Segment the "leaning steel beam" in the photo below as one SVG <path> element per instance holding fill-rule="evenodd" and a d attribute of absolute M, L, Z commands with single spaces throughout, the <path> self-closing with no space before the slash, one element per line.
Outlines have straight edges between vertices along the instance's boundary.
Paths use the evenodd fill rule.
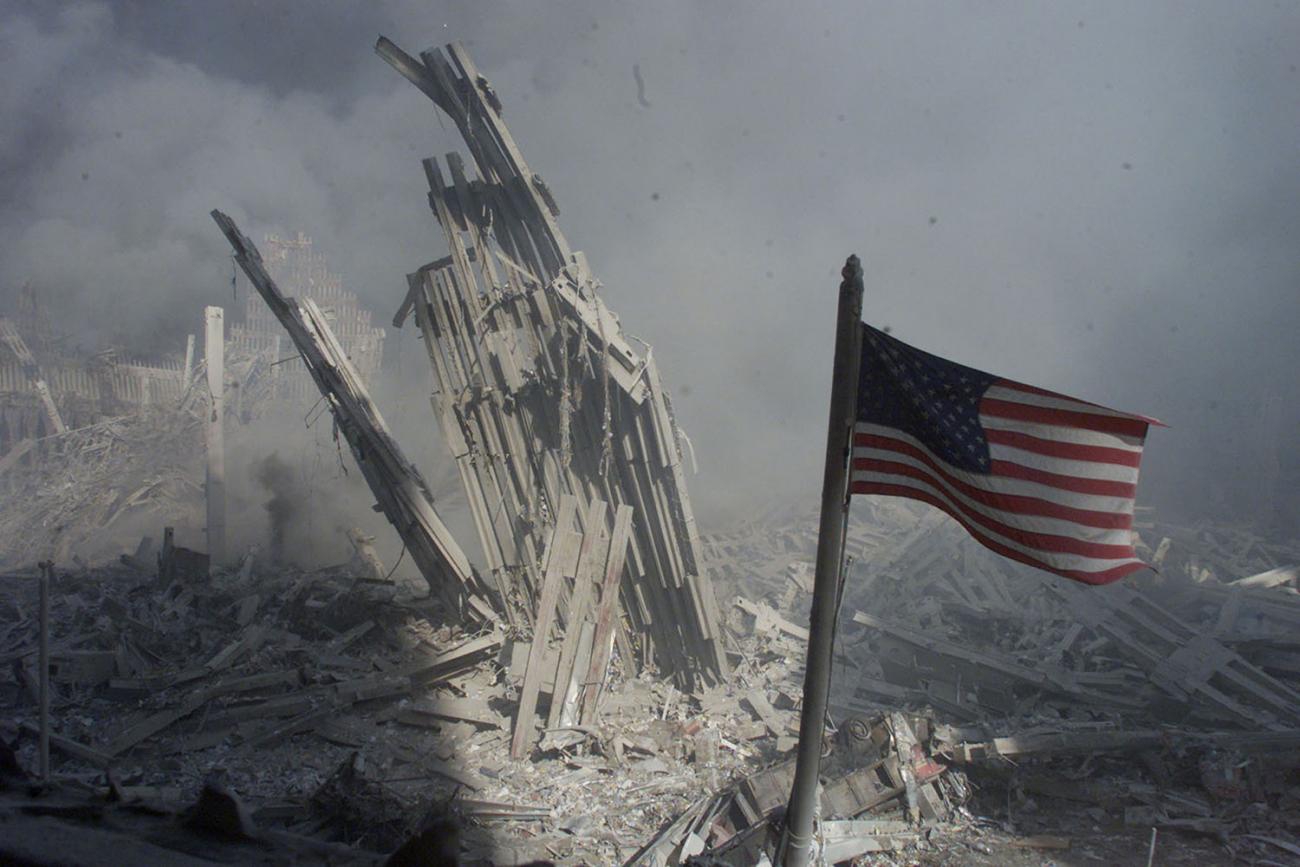
<path fill-rule="evenodd" d="M 945 659 L 955 675 L 959 677 L 969 668 L 975 672 L 991 672 L 1000 679 L 1047 691 L 1069 696 L 1097 706 L 1137 709 L 1141 707 L 1141 702 L 1127 697 L 1103 694 L 1080 686 L 1075 674 L 1057 665 L 1044 664 L 1036 667 L 1026 666 L 1015 660 L 998 655 L 979 652 L 958 643 L 931 635 L 921 629 L 891 623 L 858 610 L 853 615 L 853 623 L 870 628 L 917 648 L 936 654 Z"/>
<path fill-rule="evenodd" d="M 646 663 L 687 683 L 715 681 L 725 675 L 727 663 L 713 588 L 697 562 L 698 537 L 688 494 L 677 426 L 649 346 L 634 346 L 603 301 L 583 253 L 573 250 L 557 224 L 558 209 L 547 186 L 531 171 L 501 118 L 498 96 L 458 44 L 424 52 L 417 59 L 381 37 L 375 51 L 432 100 L 455 123 L 474 163 L 471 169 L 455 154 L 424 162 L 431 208 L 446 236 L 448 255 L 412 274 L 395 324 L 413 311 L 435 373 L 434 410 L 458 464 L 488 566 L 513 624 L 530 625 L 543 587 L 545 552 L 561 497 L 576 496 L 583 516 L 593 499 L 607 502 L 606 527 L 618 506 L 630 506 L 635 514 L 612 627 L 621 658 L 635 668 Z M 567 587 L 557 616 L 567 619 Z"/>
<path fill-rule="evenodd" d="M 309 299 L 285 298 L 265 268 L 259 251 L 228 216 L 214 209 L 212 215 L 234 248 L 237 262 L 292 339 L 306 367 L 324 397 L 383 513 L 395 528 L 432 589 L 439 593 L 467 619 L 482 622 L 497 620 L 497 610 L 461 548 L 436 513 L 426 482 L 396 443 L 320 309 Z"/>

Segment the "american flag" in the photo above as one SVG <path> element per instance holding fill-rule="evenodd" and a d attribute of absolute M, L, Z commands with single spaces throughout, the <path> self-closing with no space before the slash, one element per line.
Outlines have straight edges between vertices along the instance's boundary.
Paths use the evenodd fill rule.
<path fill-rule="evenodd" d="M 1145 567 L 1134 551 L 1132 525 L 1139 465 L 1148 425 L 1160 422 L 997 377 L 926 353 L 864 324 L 858 406 L 852 447 L 851 493 L 892 495 L 920 500 L 946 511 L 983 545 L 1006 557 L 1088 584 L 1107 584 Z"/>

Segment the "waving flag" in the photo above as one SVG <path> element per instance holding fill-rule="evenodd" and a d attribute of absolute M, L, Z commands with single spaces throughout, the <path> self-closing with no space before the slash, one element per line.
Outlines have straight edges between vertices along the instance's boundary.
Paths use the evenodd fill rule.
<path fill-rule="evenodd" d="M 1133 547 L 1132 522 L 1140 459 L 1148 426 L 1157 420 L 1118 411 L 998 377 L 928 354 L 864 324 L 857 414 L 852 445 L 851 493 L 892 495 L 920 500 L 944 510 L 986 547 L 1006 557 L 1088 584 L 1108 584 L 1144 567 Z"/>

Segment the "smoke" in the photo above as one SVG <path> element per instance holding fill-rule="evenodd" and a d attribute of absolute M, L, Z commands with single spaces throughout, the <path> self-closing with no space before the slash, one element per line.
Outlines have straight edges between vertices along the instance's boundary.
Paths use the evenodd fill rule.
<path fill-rule="evenodd" d="M 270 543 L 269 554 L 271 562 L 278 563 L 283 559 L 286 536 L 299 511 L 305 504 L 305 492 L 296 477 L 293 468 L 281 458 L 278 452 L 272 452 L 255 466 L 256 480 L 271 497 L 263 505 L 270 523 Z"/>
<path fill-rule="evenodd" d="M 32 280 L 58 308 L 60 325 L 85 344 L 123 343 L 179 351 L 206 303 L 233 306 L 229 253 L 206 213 L 220 206 L 256 238 L 269 228 L 304 229 L 382 320 L 405 294 L 404 274 L 442 254 L 441 234 L 426 208 L 419 158 L 462 147 L 426 98 L 371 53 L 379 32 L 411 51 L 460 38 L 495 86 L 524 155 L 557 195 L 565 234 L 589 257 L 626 329 L 651 343 L 702 468 L 690 488 L 705 525 L 745 514 L 753 503 L 794 496 L 812 502 L 820 473 L 837 271 L 848 253 L 862 255 L 867 277 L 866 317 L 911 343 L 985 370 L 1164 419 L 1172 427 L 1151 433 L 1141 499 L 1177 517 L 1291 521 L 1300 516 L 1298 418 L 1300 178 L 1293 169 L 1299 126 L 1295 6 L 1188 3 L 940 6 L 830 2 L 794 12 L 788 3 L 675 2 L 617 9 L 589 1 L 491 7 L 478 2 L 278 5 L 249 2 L 3 4 L 0 67 L 7 85 L 0 94 L 0 292 Z M 407 333 L 398 401 L 428 442 L 427 361 Z"/>
<path fill-rule="evenodd" d="M 264 413 L 241 424 L 228 419 L 226 444 L 228 535 L 234 556 L 255 548 L 255 562 L 313 568 L 336 566 L 351 561 L 354 551 L 347 534 L 353 527 L 371 538 L 380 560 L 399 582 L 418 578 L 418 566 L 403 553 L 404 543 L 375 505 L 375 498 L 326 409 L 319 403 L 312 405 L 263 406 Z M 440 436 L 433 429 L 427 403 L 409 401 L 409 396 L 420 391 L 418 382 L 398 386 L 395 376 L 375 384 L 371 392 L 378 405 L 392 408 L 384 413 L 387 424 L 409 459 L 424 471 L 438 514 L 466 548 L 466 555 L 478 563 L 474 526 L 457 475 Z"/>

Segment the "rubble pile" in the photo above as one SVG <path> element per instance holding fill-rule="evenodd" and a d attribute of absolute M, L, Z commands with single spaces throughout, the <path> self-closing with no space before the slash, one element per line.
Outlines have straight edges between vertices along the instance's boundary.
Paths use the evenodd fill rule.
<path fill-rule="evenodd" d="M 853 671 L 836 679 L 836 699 L 842 711 L 871 710 L 882 701 L 927 705 L 957 721 L 1044 718 L 1148 722 L 1274 730 L 1300 727 L 1300 670 L 1291 663 L 1296 643 L 1288 635 L 1300 621 L 1300 595 L 1294 586 L 1300 543 L 1262 540 L 1243 529 L 1149 524 L 1141 530 L 1155 545 L 1138 544 L 1161 572 L 1102 587 L 1084 587 L 1010 562 L 974 545 L 943 514 L 901 501 L 858 499 L 849 531 L 838 644 L 842 663 Z M 776 526 L 751 525 L 704 541 L 704 562 L 720 588 L 735 594 L 730 623 L 800 637 L 811 588 L 816 539 L 814 517 L 777 519 Z M 1224 581 L 1204 565 L 1213 561 Z"/>
<path fill-rule="evenodd" d="M 201 421 L 193 409 L 159 406 L 36 440 L 25 440 L 4 458 L 0 470 L 0 568 L 12 568 L 48 557 L 67 564 L 73 556 L 98 559 L 124 532 L 165 521 L 202 526 L 202 493 L 195 479 L 203 448 Z"/>
<path fill-rule="evenodd" d="M 1100 588 L 1078 587 L 991 555 L 938 512 L 905 501 L 858 498 L 850 526 L 832 698 L 832 723 L 907 709 L 930 722 L 927 756 L 968 772 L 973 791 L 1002 827 L 1030 834 L 1077 826 L 1069 815 L 1083 809 L 1087 826 L 1176 829 L 1204 834 L 1237 852 L 1278 847 L 1251 839 L 1258 835 L 1293 846 L 1300 823 L 1292 817 L 1300 786 L 1300 673 L 1286 665 L 1300 598 L 1292 586 L 1300 544 L 1259 538 L 1244 528 L 1181 527 L 1146 521 L 1139 531 L 1155 545 L 1138 545 L 1164 572 Z M 816 544 L 815 517 L 775 515 L 703 541 L 704 560 L 718 586 L 736 592 L 728 623 L 740 635 L 751 632 L 789 681 L 800 682 L 802 650 Z"/>
<path fill-rule="evenodd" d="M 548 728 L 524 761 L 509 757 L 510 726 L 524 678 L 530 642 L 489 627 L 473 633 L 447 624 L 450 612 L 441 602 L 374 575 L 373 563 L 359 555 L 352 564 L 309 572 L 258 562 L 251 553 L 237 569 L 208 572 L 202 556 L 164 544 L 161 562 L 151 569 L 144 553 L 89 571 L 55 571 L 52 668 L 55 765 L 63 797 L 116 798 L 180 817 L 218 771 L 225 787 L 245 802 L 253 824 L 306 838 L 355 846 L 357 858 L 387 852 L 449 810 L 466 824 L 467 860 L 512 863 L 542 858 L 581 864 L 627 861 L 668 820 L 708 791 L 733 784 L 791 752 L 795 742 L 797 685 L 786 676 L 790 667 L 750 641 L 732 682 L 694 695 L 645 674 L 629 676 L 617 655 L 598 715 L 586 724 Z M 8 741 L 19 737 L 18 764 L 34 766 L 36 719 L 34 581 L 19 573 L 6 582 L 0 652 L 12 677 L 0 683 Z M 732 834 L 775 803 L 788 768 L 749 785 L 749 801 L 737 800 L 732 818 L 713 817 Z M 554 682 L 542 682 L 540 713 L 549 712 Z"/>
<path fill-rule="evenodd" d="M 53 617 L 54 749 L 61 798 L 88 798 L 101 809 L 108 797 L 180 818 L 218 773 L 223 787 L 243 801 L 254 826 L 286 832 L 288 840 L 348 844 L 359 859 L 390 852 L 441 814 L 459 816 L 469 863 L 521 863 L 537 858 L 575 863 L 621 863 L 703 793 L 731 787 L 694 830 L 698 838 L 720 842 L 750 828 L 785 797 L 797 729 L 798 684 L 790 677 L 791 665 L 751 636 L 743 641 L 732 681 L 694 694 L 644 674 L 630 676 L 616 656 L 599 715 L 587 724 L 550 728 L 524 761 L 509 757 L 510 720 L 523 684 L 530 642 L 491 628 L 472 633 L 447 624 L 449 612 L 441 602 L 375 576 L 367 559 L 313 573 L 257 562 L 250 553 L 238 569 L 208 572 L 202 556 L 166 545 L 157 568 L 149 569 L 143 554 L 88 572 L 55 572 Z M 35 765 L 34 582 L 16 574 L 6 583 L 0 656 L 11 665 L 0 694 L 19 766 Z M 844 728 L 857 739 L 839 767 L 844 778 L 895 780 L 888 790 L 879 783 L 869 804 L 854 802 L 864 783 L 843 783 L 841 813 L 847 817 L 888 802 L 900 818 L 907 809 L 898 757 L 884 757 L 905 724 L 901 715 L 885 723 Z M 554 682 L 542 684 L 540 712 L 548 712 Z"/>
<path fill-rule="evenodd" d="M 1283 587 L 1268 593 L 1254 586 L 1260 572 L 1275 573 L 1279 563 L 1300 562 L 1300 545 L 1257 541 L 1232 555 L 1235 571 L 1224 584 L 1176 566 L 1178 529 L 1145 528 L 1157 544 L 1146 552 L 1163 572 L 1100 587 L 1085 587 L 1024 568 L 970 545 L 955 526 L 929 511 L 894 533 L 901 542 L 864 551 L 850 568 L 843 607 L 847 642 L 871 651 L 861 655 L 865 669 L 853 697 L 900 698 L 927 703 L 957 719 L 1017 718 L 1106 719 L 1125 725 L 1156 721 L 1204 728 L 1285 729 L 1300 727 L 1300 693 L 1295 672 L 1278 665 L 1271 673 L 1251 661 L 1300 615 L 1300 599 Z M 884 527 L 880 503 L 865 520 Z M 1218 601 L 1235 597 L 1238 615 Z M 1193 553 L 1182 555 L 1190 565 L 1199 561 Z"/>
<path fill-rule="evenodd" d="M 444 761 L 462 744 L 432 748 L 418 737 L 433 721 L 452 717 L 500 721 L 486 704 L 493 691 L 465 696 L 467 672 L 481 682 L 491 671 L 476 668 L 502 648 L 500 634 L 470 635 L 440 624 L 447 618 L 439 602 L 413 598 L 404 586 L 372 577 L 364 562 L 306 573 L 287 567 L 263 568 L 250 553 L 238 570 L 208 572 L 206 557 L 166 546 L 158 564 L 139 556 L 124 556 L 122 564 L 75 572 L 55 571 L 53 616 L 54 752 L 62 755 L 59 778 L 93 788 L 111 785 L 118 796 L 178 811 L 193 799 L 214 768 L 223 768 L 227 785 L 254 804 L 256 821 L 334 828 L 350 843 L 355 820 L 338 803 L 341 794 L 376 773 L 419 781 L 420 803 L 447 796 L 467 779 Z M 16 574 L 7 581 L 0 654 L 11 664 L 13 679 L 2 684 L 6 716 L 25 736 L 20 756 L 27 756 L 35 727 L 34 582 Z M 419 817 L 403 814 L 388 836 L 366 841 L 384 848 L 415 830 Z M 336 772 L 358 750 L 369 755 L 346 776 Z M 383 753 L 372 753 L 369 746 L 382 737 Z M 311 732 L 314 739 L 292 743 L 293 736 Z"/>
<path fill-rule="evenodd" d="M 702 548 L 720 586 L 751 571 L 754 593 L 729 598 L 732 675 L 724 683 L 691 691 L 625 667 L 616 649 L 595 719 L 543 728 L 541 738 L 520 761 L 509 757 L 511 730 L 533 642 L 526 634 L 492 627 L 466 631 L 442 601 L 388 580 L 363 544 L 354 563 L 307 573 L 247 556 L 238 568 L 213 572 L 167 544 L 161 564 L 150 564 L 148 544 L 116 566 L 55 573 L 54 746 L 60 783 L 85 797 L 114 796 L 180 816 L 218 768 L 260 829 L 283 833 L 282 845 L 344 845 L 358 860 L 389 852 L 441 815 L 458 816 L 467 862 L 662 863 L 755 863 L 788 796 L 797 739 L 809 567 L 815 541 L 810 518 L 704 537 Z M 1279 724 L 1249 726 L 1225 717 L 1210 698 L 1146 702 L 1152 675 L 1089 625 L 1079 628 L 1073 657 L 1043 652 L 1057 646 L 1070 609 L 1028 572 L 965 562 L 1019 603 L 1019 615 L 1004 605 L 991 623 L 966 615 L 975 602 L 992 604 L 956 564 L 982 555 L 924 509 L 890 501 L 864 501 L 851 536 L 854 551 L 838 646 L 821 824 L 827 852 L 835 857 L 967 857 L 1025 847 L 1128 845 L 1151 828 L 1181 832 L 1177 844 L 1244 853 L 1294 841 L 1300 733 Z M 33 582 L 8 580 L 0 652 L 13 671 L 0 694 L 21 741 L 17 763 L 31 767 L 35 726 Z M 1135 700 L 1116 703 L 1111 685 L 1065 680 L 1062 670 L 1087 675 L 1099 662 L 1124 675 Z M 548 718 L 555 686 L 553 673 L 539 688 L 538 717 Z M 1170 571 L 1160 580 L 1196 597 L 1205 587 Z M 882 574 L 869 601 L 853 583 L 874 567 Z M 1273 605 L 1295 604 L 1287 588 L 1269 588 Z"/>

